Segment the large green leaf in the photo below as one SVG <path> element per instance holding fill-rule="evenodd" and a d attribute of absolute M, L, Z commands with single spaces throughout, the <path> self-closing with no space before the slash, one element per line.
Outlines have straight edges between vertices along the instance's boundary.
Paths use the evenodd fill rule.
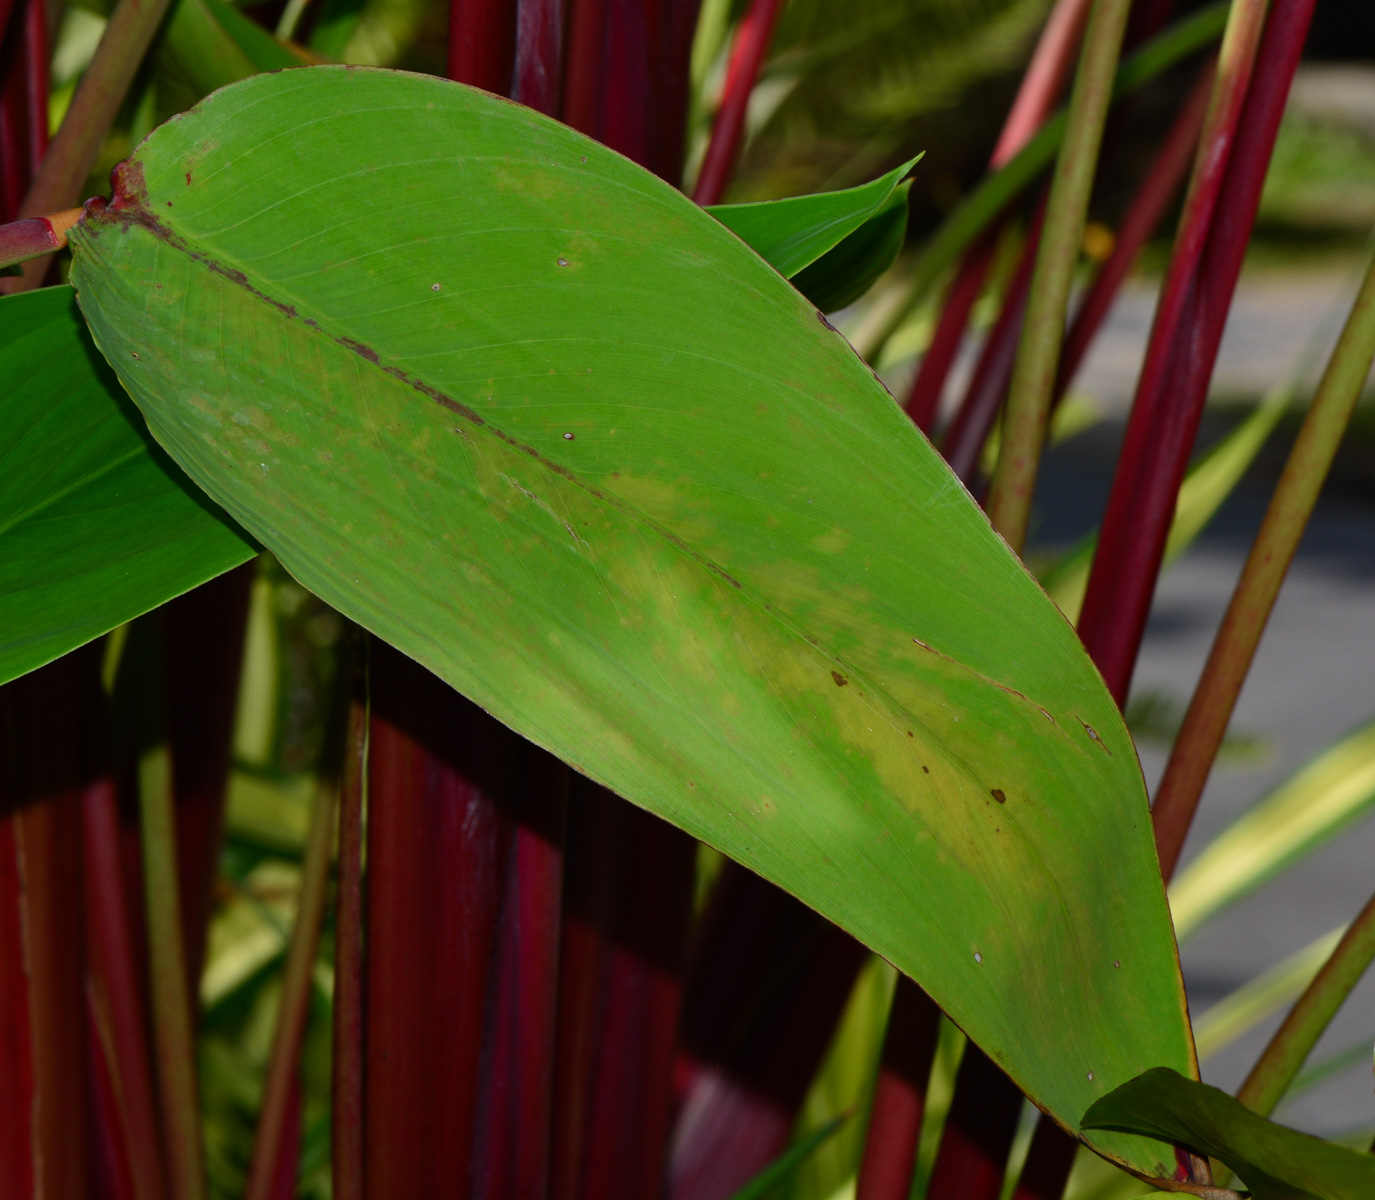
<path fill-rule="evenodd" d="M 1086 1127 L 1128 1130 L 1175 1140 L 1200 1153 L 1221 1159 L 1240 1176 L 1256 1200 L 1366 1200 L 1375 1195 L 1375 1156 L 1321 1140 L 1266 1120 L 1226 1093 L 1163 1068 L 1150 1070 L 1095 1103 L 1083 1118 Z"/>
<path fill-rule="evenodd" d="M 67 286 L 0 299 L 0 561 L 0 683 L 29 671 L 250 558 L 256 551 L 150 440 L 143 421 L 92 344 Z"/>
<path fill-rule="evenodd" d="M 310 588 L 552 752 L 794 892 L 914 977 L 1038 1101 L 1072 1127 L 1092 1100 L 1154 1064 L 1193 1069 L 1181 984 L 1136 755 L 1115 707 L 1070 628 L 862 361 L 777 272 L 681 194 L 612 152 L 535 113 L 441 79 L 323 66 L 245 80 L 155 132 L 118 171 L 116 198 L 73 229 L 73 277 L 96 340 L 175 459 Z M 1146 1172 L 1174 1165 L 1166 1146 L 1109 1133 L 1094 1141 Z"/>

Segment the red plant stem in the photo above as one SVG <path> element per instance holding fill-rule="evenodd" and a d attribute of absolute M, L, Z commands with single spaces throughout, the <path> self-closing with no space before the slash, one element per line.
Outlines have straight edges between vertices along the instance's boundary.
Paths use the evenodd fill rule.
<path fill-rule="evenodd" d="M 927 1200 L 998 1200 L 1002 1185 L 1007 1161 L 1023 1100 L 1021 1092 L 1009 1083 L 1002 1071 L 972 1042 L 966 1047 L 957 1075 L 953 1097 L 927 1191 Z"/>
<path fill-rule="evenodd" d="M 548 115 L 558 117 L 560 111 L 565 13 L 565 0 L 517 0 L 514 74 L 511 87 L 511 98 Z"/>
<path fill-rule="evenodd" d="M 911 1190 L 929 1080 L 939 1030 L 940 1010 L 919 986 L 903 975 L 898 980 L 884 1042 L 862 1162 L 858 1174 L 856 1200 L 908 1200 Z"/>
<path fill-rule="evenodd" d="M 333 1001 L 331 1150 L 333 1195 L 338 1200 L 362 1200 L 365 1195 L 364 1123 L 363 898 L 363 812 L 367 757 L 368 715 L 365 682 L 355 681 L 355 694 L 349 710 L 340 793 L 335 932 L 335 984 Z"/>
<path fill-rule="evenodd" d="M 1276 488 L 1210 652 L 1156 794 L 1152 812 L 1162 873 L 1167 882 L 1171 877 L 1213 763 L 1274 604 L 1375 357 L 1375 267 L 1371 265 Z"/>
<path fill-rule="evenodd" d="M 0 1091 L 0 1175 L 18 1198 L 33 1195 L 33 1067 L 30 996 L 24 958 L 21 871 L 17 833 L 18 812 L 8 780 L 0 775 L 0 1075 L 7 1083 Z M 0 716 L 6 708 L 4 693 L 0 693 Z"/>
<path fill-rule="evenodd" d="M 119 0 L 93 57 L 81 79 L 63 121 L 17 214 L 22 217 L 38 216 L 72 207 L 82 199 L 82 190 L 171 0 Z M 29 261 L 21 278 L 7 280 L 8 291 L 25 290 L 40 286 L 50 261 L 47 257 Z"/>
<path fill-rule="evenodd" d="M 198 992 L 218 862 L 250 588 L 257 566 L 249 562 L 164 605 L 159 612 L 163 634 L 169 742 L 174 763 L 178 877 L 188 994 L 194 998 Z"/>
<path fill-rule="evenodd" d="M 962 344 L 970 313 L 983 287 L 993 260 L 1001 227 L 1000 222 L 983 235 L 962 259 L 947 295 L 929 345 L 915 373 L 904 408 L 918 428 L 929 434 L 935 425 L 946 381 Z"/>
<path fill-rule="evenodd" d="M 1054 1121 L 1042 1114 L 1038 1119 L 1026 1160 L 1012 1196 L 1012 1200 L 1060 1200 L 1064 1192 L 1080 1143 L 1062 1130 Z"/>
<path fill-rule="evenodd" d="M 82 210 L 78 208 L 47 216 L 31 218 L 0 225 L 0 266 L 10 266 L 53 253 L 65 246 L 68 231 L 81 216 Z M 4 120 L 4 114 L 0 112 L 0 120 Z"/>
<path fill-rule="evenodd" d="M 447 68 L 448 78 L 506 96 L 510 87 L 515 56 L 516 0 L 450 0 Z"/>
<path fill-rule="evenodd" d="M 509 851 L 511 830 L 493 799 L 508 794 L 514 748 L 499 728 L 480 730 L 458 694 L 400 653 L 375 643 L 371 663 L 372 714 L 369 744 L 366 1163 L 369 1195 L 464 1195 L 470 1183 L 478 1116 L 486 1014 L 500 897 L 500 867 Z"/>
<path fill-rule="evenodd" d="M 1043 195 L 1032 220 L 1017 268 L 1008 286 L 998 318 L 985 341 L 964 399 L 942 440 L 942 452 L 952 470 L 967 486 L 972 485 L 983 449 L 1005 396 L 1012 373 L 1045 216 L 1045 199 Z"/>
<path fill-rule="evenodd" d="M 6 1080 L 0 1092 L 15 1092 L 12 1103 L 30 1110 L 19 1126 L 27 1126 L 29 1166 L 21 1166 L 16 1176 L 31 1178 L 33 1194 L 56 1200 L 85 1200 L 89 1193 L 86 1014 L 84 979 L 85 954 L 80 795 L 82 769 L 79 715 L 83 685 L 91 680 L 97 660 L 90 653 L 70 655 L 7 685 L 0 693 L 1 800 L 10 817 L 17 872 L 22 956 L 22 987 L 27 993 L 27 1022 L 13 1033 L 26 1039 L 28 1089 L 21 1093 Z"/>
<path fill-rule="evenodd" d="M 132 1195 L 139 1200 L 163 1200 L 165 1190 L 146 1016 L 146 997 L 141 976 L 142 957 L 134 937 L 136 918 L 126 890 L 117 795 L 113 779 L 104 776 L 87 785 L 82 793 L 84 864 L 87 893 L 88 989 L 101 1045 L 99 1050 L 117 1102 L 111 1108 L 122 1160 L 128 1172 Z"/>
<path fill-rule="evenodd" d="M 1237 0 L 1222 48 L 1216 84 L 1167 279 L 1163 289 L 1107 507 L 1079 624 L 1081 638 L 1119 704 L 1124 703 L 1160 566 L 1178 492 L 1197 429 L 1222 330 L 1243 259 L 1275 137 L 1311 15 L 1313 0 L 1275 0 L 1257 50 L 1253 53 L 1262 0 Z"/>
<path fill-rule="evenodd" d="M 697 845 L 683 833 L 576 775 L 571 798 L 560 975 L 550 1196 L 554 1200 L 597 1200 L 604 1195 L 636 1200 L 660 1200 L 672 1105 L 672 1070 L 692 900 Z"/>
<path fill-rule="evenodd" d="M 553 1093 L 554 1041 L 558 991 L 563 865 L 569 768 L 530 744 L 521 744 L 515 826 L 502 894 L 485 1085 L 486 1095 L 477 1142 L 474 1194 L 494 1200 L 543 1197 L 547 1194 Z"/>
<path fill-rule="evenodd" d="M 24 73 L 20 63 L 0 81 L 0 219 L 13 222 L 18 213 L 30 180 L 25 134 L 26 123 Z M 12 262 L 22 261 L 32 255 L 24 254 Z"/>
<path fill-rule="evenodd" d="M 782 0 L 753 0 L 738 26 L 729 59 L 724 88 L 711 135 L 693 192 L 693 200 L 703 206 L 719 203 L 725 193 L 739 149 L 747 115 L 749 101 L 768 50 L 782 7 Z"/>
<path fill-rule="evenodd" d="M 244 1196 L 245 1200 L 271 1200 L 280 1190 L 283 1174 L 294 1184 L 294 1166 L 298 1157 L 300 1106 L 299 1058 L 309 1015 L 313 974 L 321 924 L 327 897 L 334 837 L 339 765 L 329 762 L 323 771 L 315 799 L 307 840 L 299 902 L 285 968 L 277 1027 L 270 1057 Z"/>
<path fill-rule="evenodd" d="M 29 0 L 25 12 L 23 48 L 24 52 L 24 72 L 27 125 L 26 134 L 29 174 L 31 178 L 37 175 L 48 148 L 49 58 L 46 0 Z"/>
<path fill-rule="evenodd" d="M 1072 66 L 1090 5 L 1090 0 L 1058 0 L 1042 32 L 990 159 L 989 171 L 998 170 L 1014 157 L 1040 128 L 1055 105 Z M 934 426 L 946 381 L 961 344 L 970 313 L 985 280 L 1004 222 L 996 220 L 963 257 L 943 307 L 932 341 L 916 373 L 904 407 L 918 427 L 928 434 Z"/>
<path fill-rule="evenodd" d="M 1058 0 L 1046 23 L 989 161 L 989 170 L 997 170 L 1013 158 L 1039 129 L 1055 104 L 1069 76 L 1093 0 Z"/>
<path fill-rule="evenodd" d="M 808 1088 L 831 1041 L 866 953 L 858 942 L 778 888 L 732 862 L 722 868 L 696 935 L 684 998 L 677 1069 L 681 1098 L 668 1171 L 670 1200 L 707 1200 L 735 1193 L 786 1148 Z"/>
<path fill-rule="evenodd" d="M 1113 249 L 1079 306 L 1068 333 L 1061 358 L 1055 395 L 1057 402 L 1069 388 L 1140 251 L 1154 233 L 1183 182 L 1192 161 L 1213 86 L 1214 71 L 1211 64 L 1203 70 L 1147 170 L 1140 187 L 1122 220 Z"/>

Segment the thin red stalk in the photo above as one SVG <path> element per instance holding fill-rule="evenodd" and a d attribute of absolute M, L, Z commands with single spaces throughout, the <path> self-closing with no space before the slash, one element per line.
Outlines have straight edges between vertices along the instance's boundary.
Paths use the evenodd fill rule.
<path fill-rule="evenodd" d="M 606 18 L 614 0 L 570 0 L 567 35 L 567 54 L 564 66 L 562 112 L 564 121 L 577 130 L 595 137 L 600 126 L 601 106 L 601 88 Z"/>
<path fill-rule="evenodd" d="M 1038 1119 L 1026 1159 L 1011 1200 L 1061 1200 L 1080 1144 L 1051 1119 L 1042 1114 Z"/>
<path fill-rule="evenodd" d="M 917 427 L 929 434 L 935 425 L 946 381 L 962 344 L 970 313 L 981 292 L 993 260 L 1001 227 L 1000 223 L 983 235 L 962 259 L 947 295 L 929 345 L 914 375 L 904 407 Z"/>
<path fill-rule="evenodd" d="M 549 116 L 558 116 L 560 109 L 566 0 L 517 0 L 515 62 L 510 97 Z"/>
<path fill-rule="evenodd" d="M 1091 0 L 1058 0 L 1040 35 L 1038 43 L 990 158 L 989 171 L 996 171 L 1010 161 L 1039 129 L 1055 105 L 1072 68 Z M 931 343 L 917 371 L 904 407 L 918 427 L 929 433 L 934 426 L 948 374 L 956 358 L 973 307 L 988 272 L 1003 223 L 1001 219 L 993 223 L 963 257 L 944 305 Z"/>
<path fill-rule="evenodd" d="M 605 1195 L 634 1200 L 660 1200 L 664 1160 L 672 1107 L 672 1070 L 692 901 L 696 846 L 685 834 L 575 775 L 570 810 L 560 982 L 550 1194 L 553 1200 L 597 1200 Z"/>
<path fill-rule="evenodd" d="M 118 112 L 171 0 L 119 0 L 93 57 L 78 86 L 66 114 L 18 213 L 22 217 L 39 216 L 70 208 L 82 199 L 82 191 Z M 46 256 L 26 264 L 22 278 L 6 280 L 9 291 L 24 290 L 40 286 L 50 261 Z"/>
<path fill-rule="evenodd" d="M 250 588 L 256 567 L 252 562 L 205 584 L 163 606 L 159 615 L 163 633 L 169 740 L 175 771 L 175 790 L 178 876 L 188 993 L 193 998 L 198 991 L 218 862 Z"/>
<path fill-rule="evenodd" d="M 1163 877 L 1168 880 L 1172 875 L 1210 771 L 1271 612 L 1375 356 L 1375 263 L 1371 266 L 1300 430 L 1217 634 L 1158 789 L 1152 813 Z"/>
<path fill-rule="evenodd" d="M 0 1075 L 7 1083 L 0 1091 L 0 1175 L 18 1198 L 33 1195 L 32 1121 L 33 1067 L 30 994 L 24 960 L 21 870 L 17 833 L 18 813 L 9 781 L 0 774 Z M 0 719 L 4 719 L 7 701 L 0 691 Z"/>
<path fill-rule="evenodd" d="M 675 186 L 681 186 L 690 94 L 690 69 L 691 51 L 698 20 L 700 0 L 661 0 L 653 9 L 649 56 L 652 81 L 653 116 L 650 125 L 647 152 L 643 165 Z"/>
<path fill-rule="evenodd" d="M 925 1107 L 926 1093 L 937 1041 L 941 1010 L 912 980 L 903 976 L 898 980 L 885 1038 L 874 1094 L 871 1117 L 857 1183 L 856 1200 L 909 1200 Z"/>
<path fill-rule="evenodd" d="M 391 649 L 375 643 L 371 661 L 367 912 L 366 1165 L 369 1195 L 467 1195 L 473 1168 L 486 1040 L 486 1019 L 500 901 L 501 871 L 511 844 L 510 822 L 495 801 L 509 795 L 516 739 L 424 669 Z"/>
<path fill-rule="evenodd" d="M 26 123 L 24 73 L 22 62 L 15 62 L 0 82 L 0 219 L 13 222 L 19 212 L 30 180 L 25 134 Z M 31 255 L 24 254 L 13 261 L 21 261 Z"/>
<path fill-rule="evenodd" d="M 554 1041 L 558 991 L 563 862 L 569 768 L 541 750 L 522 743 L 514 811 L 517 821 L 504 878 L 485 1081 L 486 1094 L 479 1134 L 474 1194 L 492 1200 L 541 1198 L 547 1195 L 553 1094 Z"/>
<path fill-rule="evenodd" d="M 279 1012 L 244 1195 L 245 1200 L 272 1200 L 280 1191 L 284 1174 L 289 1184 L 294 1183 L 294 1166 L 297 1160 L 301 1102 L 299 1063 L 310 1007 L 313 974 L 321 924 L 326 903 L 334 840 L 339 762 L 327 762 L 315 798 L 306 845 L 299 901 L 284 974 Z"/>
<path fill-rule="evenodd" d="M 65 246 L 67 232 L 81 216 L 82 209 L 72 209 L 49 216 L 31 218 L 0 225 L 0 266 L 11 266 L 42 256 L 49 255 Z M 4 108 L 4 101 L 0 98 L 0 126 L 7 119 L 6 114 L 14 110 Z M 5 166 L 0 161 L 0 170 Z"/>
<path fill-rule="evenodd" d="M 515 56 L 516 17 L 517 0 L 450 0 L 447 68 L 448 78 L 502 95 L 508 94 Z"/>
<path fill-rule="evenodd" d="M 668 1193 L 671 1200 L 708 1200 L 735 1193 L 786 1147 L 807 1090 L 832 1039 L 865 954 L 854 939 L 771 884 L 732 862 L 723 868 L 697 933 L 685 992 L 677 1069 L 681 1096 L 670 1159 Z"/>
<path fill-rule="evenodd" d="M 970 1042 L 962 1057 L 952 1100 L 925 1200 L 996 1200 L 1001 1191 L 1007 1161 L 1022 1105 L 1022 1094 L 977 1046 Z"/>
<path fill-rule="evenodd" d="M 47 7 L 45 0 L 28 0 L 24 22 L 24 72 L 27 125 L 26 137 L 30 178 L 37 175 L 48 148 L 49 62 Z"/>
<path fill-rule="evenodd" d="M 80 794 L 82 767 L 80 718 L 83 684 L 91 682 L 96 661 L 90 652 L 67 656 L 8 685 L 0 695 L 0 736 L 4 737 L 3 800 L 10 813 L 18 874 L 23 986 L 27 992 L 27 1021 L 19 1033 L 28 1040 L 27 1067 L 30 1089 L 13 1098 L 30 1109 L 27 1120 L 30 1166 L 17 1174 L 32 1179 L 33 1194 L 55 1200 L 86 1200 L 90 1187 L 88 1112 L 86 1093 L 87 1063 Z"/>
<path fill-rule="evenodd" d="M 95 1193 L 103 1200 L 139 1200 L 135 1191 L 123 1133 L 123 1121 L 116 1085 L 109 1069 L 114 1055 L 109 1050 L 109 1035 L 101 1026 L 93 1004 L 87 1004 L 87 1039 L 91 1052 L 89 1063 L 89 1110 L 93 1135 L 91 1151 L 92 1172 L 96 1182 Z"/>
<path fill-rule="evenodd" d="M 739 24 L 729 58 L 724 87 L 710 138 L 693 192 L 694 201 L 702 205 L 719 204 L 725 192 L 738 154 L 747 115 L 749 101 L 768 51 L 782 6 L 782 0 L 753 0 Z"/>
<path fill-rule="evenodd" d="M 967 485 L 972 485 L 983 449 L 1008 388 L 1024 318 L 1045 215 L 1045 199 L 1043 195 L 1032 220 L 1017 268 L 1007 288 L 998 318 L 986 338 L 964 399 L 942 440 L 942 452 L 954 473 Z"/>
<path fill-rule="evenodd" d="M 335 925 L 335 981 L 333 1002 L 331 1151 L 333 1196 L 338 1200 L 362 1200 L 365 1195 L 364 1127 L 363 888 L 364 791 L 367 762 L 368 715 L 365 684 L 356 688 L 349 712 L 339 804 L 338 871 Z"/>
<path fill-rule="evenodd" d="M 163 1200 L 165 1190 L 146 1015 L 146 999 L 141 975 L 141 952 L 134 938 L 135 920 L 126 890 L 118 799 L 112 778 L 98 778 L 82 791 L 85 881 L 87 890 L 88 988 L 100 1042 L 101 1072 L 109 1078 L 113 1101 L 109 1115 L 116 1126 L 117 1151 L 128 1173 L 131 1194 L 138 1200 Z"/>
<path fill-rule="evenodd" d="M 1123 218 L 1112 251 L 1079 306 L 1067 334 L 1059 368 L 1055 397 L 1057 401 L 1070 386 L 1140 251 L 1155 232 L 1184 180 L 1193 157 L 1213 86 L 1213 67 L 1204 68 L 1143 177 L 1142 183 Z"/>
<path fill-rule="evenodd" d="M 1214 92 L 1169 271 L 1162 292 L 1108 504 L 1079 623 L 1080 636 L 1119 704 L 1124 703 L 1155 585 L 1178 492 L 1197 429 L 1222 330 L 1249 237 L 1276 132 L 1311 15 L 1313 0 L 1275 0 L 1255 51 L 1263 0 L 1237 0 L 1224 40 Z"/>
<path fill-rule="evenodd" d="M 634 4 L 627 0 L 574 0 L 571 16 L 569 60 L 566 67 L 565 121 L 644 166 L 649 162 L 654 116 L 654 75 L 650 37 L 661 11 L 663 0 Z"/>

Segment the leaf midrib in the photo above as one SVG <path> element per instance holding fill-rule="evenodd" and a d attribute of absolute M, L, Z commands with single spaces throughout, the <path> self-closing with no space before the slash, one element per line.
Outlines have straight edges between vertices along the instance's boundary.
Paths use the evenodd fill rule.
<path fill-rule="evenodd" d="M 64 488 L 47 496 L 43 500 L 0 524 L 0 537 L 4 536 L 36 515 L 55 505 L 73 493 L 92 484 L 147 451 L 145 446 L 137 446 L 130 449 L 119 457 L 109 461 L 101 468 L 74 481 Z"/>

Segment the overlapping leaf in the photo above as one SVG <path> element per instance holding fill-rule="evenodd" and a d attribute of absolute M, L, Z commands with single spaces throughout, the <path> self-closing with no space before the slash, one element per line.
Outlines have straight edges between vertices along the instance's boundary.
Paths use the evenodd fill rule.
<path fill-rule="evenodd" d="M 69 287 L 61 287 L 0 299 L 0 432 L 0 683 L 25 673 L 250 558 L 256 551 L 239 530 L 199 492 L 149 439 L 145 424 L 90 341 Z"/>
<path fill-rule="evenodd" d="M 155 133 L 119 172 L 116 200 L 74 230 L 74 278 L 96 339 L 174 458 L 322 598 L 425 664 L 522 733 L 802 897 L 916 978 L 1036 1099 L 1072 1127 L 1093 1099 L 1154 1064 L 1193 1069 L 1182 992 L 1136 756 L 1115 708 L 1070 629 L 861 360 L 774 270 L 672 188 L 601 147 L 532 112 L 441 80 L 369 70 L 314 68 L 245 80 Z M 1105 1133 L 1095 1143 L 1150 1173 L 1174 1164 L 1167 1146 Z"/>

